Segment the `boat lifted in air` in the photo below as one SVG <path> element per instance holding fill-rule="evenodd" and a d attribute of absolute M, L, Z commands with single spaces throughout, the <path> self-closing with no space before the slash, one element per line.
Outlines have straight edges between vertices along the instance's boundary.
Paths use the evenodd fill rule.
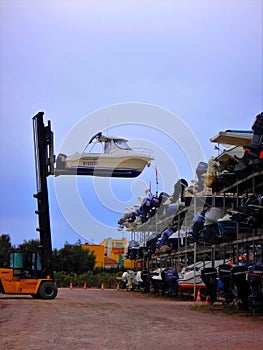
<path fill-rule="evenodd" d="M 128 144 L 128 140 L 120 137 L 106 136 L 99 132 L 91 138 L 86 148 L 92 144 L 94 145 L 98 143 L 102 145 L 103 149 L 102 153 L 92 153 L 93 146 L 90 152 L 76 153 L 68 156 L 62 153 L 58 154 L 56 161 L 55 176 L 64 175 L 85 175 L 105 177 L 112 177 L 133 178 L 139 176 L 146 166 L 149 166 L 153 157 L 151 156 L 151 152 L 145 149 L 136 150 L 131 148 Z"/>

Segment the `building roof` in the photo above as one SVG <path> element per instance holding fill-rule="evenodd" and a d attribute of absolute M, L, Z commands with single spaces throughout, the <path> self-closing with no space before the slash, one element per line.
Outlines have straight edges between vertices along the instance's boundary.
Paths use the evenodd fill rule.
<path fill-rule="evenodd" d="M 116 265 L 117 264 L 118 266 L 118 262 L 115 260 L 111 258 L 105 257 L 104 260 L 105 265 Z"/>

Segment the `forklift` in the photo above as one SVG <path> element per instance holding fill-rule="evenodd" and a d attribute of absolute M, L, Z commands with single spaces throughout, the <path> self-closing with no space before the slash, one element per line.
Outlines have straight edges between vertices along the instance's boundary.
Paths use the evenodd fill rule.
<path fill-rule="evenodd" d="M 15 251 L 10 252 L 4 267 L 0 267 L 0 293 L 4 294 L 29 295 L 35 298 L 46 299 L 53 299 L 57 296 L 58 290 L 54 281 L 53 266 L 53 261 L 50 222 L 47 182 L 47 177 L 54 174 L 54 168 L 55 158 L 53 152 L 53 135 L 50 120 L 45 127 L 43 120 L 44 113 L 40 112 L 33 117 L 34 150 L 35 156 L 36 182 L 37 192 L 33 196 L 37 201 L 37 209 L 35 212 L 38 216 L 39 226 L 37 230 L 40 236 L 40 245 L 37 251 Z"/>

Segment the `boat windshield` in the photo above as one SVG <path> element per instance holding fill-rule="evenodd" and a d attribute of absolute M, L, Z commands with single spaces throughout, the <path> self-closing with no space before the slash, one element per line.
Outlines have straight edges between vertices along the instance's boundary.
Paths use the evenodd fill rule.
<path fill-rule="evenodd" d="M 131 149 L 127 143 L 126 141 L 120 140 L 114 140 L 114 144 L 117 145 L 115 146 L 123 150 L 131 150 Z"/>
<path fill-rule="evenodd" d="M 104 153 L 109 153 L 110 149 L 110 141 L 105 141 L 104 148 Z"/>

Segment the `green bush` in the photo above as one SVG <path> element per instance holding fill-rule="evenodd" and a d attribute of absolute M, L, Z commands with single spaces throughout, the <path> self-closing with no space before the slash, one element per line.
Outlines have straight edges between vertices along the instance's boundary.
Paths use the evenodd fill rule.
<path fill-rule="evenodd" d="M 116 288 L 117 282 L 117 273 L 110 273 L 105 271 L 98 273 L 94 273 L 90 271 L 83 274 L 70 273 L 62 272 L 54 272 L 54 278 L 58 287 L 69 287 L 71 282 L 73 286 L 79 288 L 83 288 L 85 282 L 87 288 L 101 288 L 102 282 L 105 288 L 112 288 L 112 289 Z"/>

